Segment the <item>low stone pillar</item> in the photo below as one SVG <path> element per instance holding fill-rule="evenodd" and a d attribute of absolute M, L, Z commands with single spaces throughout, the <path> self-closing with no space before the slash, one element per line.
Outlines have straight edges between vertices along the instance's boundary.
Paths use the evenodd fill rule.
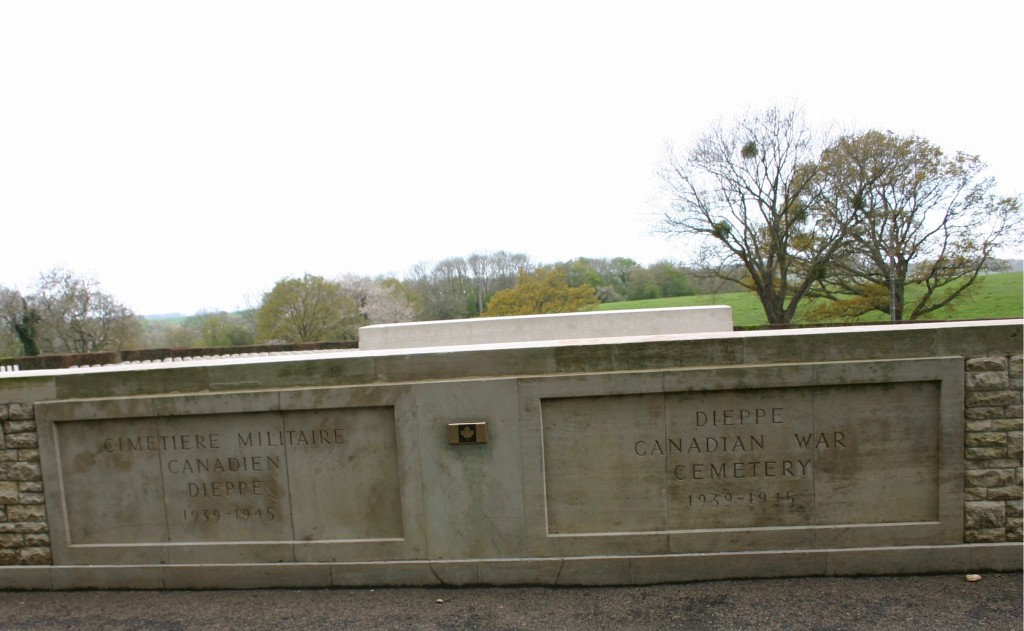
<path fill-rule="evenodd" d="M 1024 478 L 1022 471 L 1022 437 L 1024 433 L 1024 412 L 1022 406 L 1022 355 L 990 356 L 966 358 L 965 367 L 965 543 L 1022 541 L 1022 485 Z"/>
<path fill-rule="evenodd" d="M 18 403 L 0 403 L 0 512 L 0 565 L 49 565 L 52 561 L 33 405 Z"/>

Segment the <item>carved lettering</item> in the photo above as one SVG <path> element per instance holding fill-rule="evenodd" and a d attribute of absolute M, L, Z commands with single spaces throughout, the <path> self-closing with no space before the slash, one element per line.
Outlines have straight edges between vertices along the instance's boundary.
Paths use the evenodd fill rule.
<path fill-rule="evenodd" d="M 673 477 L 677 480 L 711 480 L 774 477 L 797 477 L 804 478 L 810 476 L 812 460 L 798 460 L 764 461 L 751 461 L 731 463 L 693 463 L 676 465 L 673 470 Z M 776 469 L 781 469 L 781 474 L 776 473 Z"/>
<path fill-rule="evenodd" d="M 759 435 L 735 436 L 727 436 L 692 438 L 687 444 L 683 438 L 669 438 L 663 441 L 657 439 L 636 441 L 633 446 L 634 453 L 639 456 L 663 456 L 678 453 L 743 452 L 750 452 L 764 449 L 765 441 L 764 434 Z M 687 449 L 682 449 L 685 442 Z"/>
<path fill-rule="evenodd" d="M 705 437 L 701 439 L 696 438 L 691 439 L 687 453 L 730 452 L 764 450 L 764 435 L 757 436 L 737 436 Z"/>
<path fill-rule="evenodd" d="M 812 446 L 817 449 L 845 448 L 846 446 L 844 442 L 845 436 L 843 432 L 832 432 L 830 436 L 828 433 L 819 433 L 816 438 L 814 433 L 804 434 L 793 434 L 798 446 L 804 448 L 808 448 Z"/>
<path fill-rule="evenodd" d="M 208 434 L 154 435 L 123 436 L 114 438 L 110 437 L 103 440 L 102 447 L 107 453 L 142 451 L 183 451 L 203 449 L 218 449 L 220 436 L 216 433 Z"/>
<path fill-rule="evenodd" d="M 167 466 L 168 471 L 173 474 L 188 474 L 212 472 L 216 473 L 235 472 L 249 472 L 274 471 L 280 469 L 280 456 L 267 455 L 265 456 L 256 456 L 217 458 L 172 459 L 168 461 Z"/>
<path fill-rule="evenodd" d="M 264 447 L 301 446 L 333 445 L 346 443 L 343 428 L 335 428 L 331 430 L 322 429 L 316 430 L 289 430 L 237 433 L 238 445 L 241 447 L 251 447 L 255 446 Z"/>
<path fill-rule="evenodd" d="M 242 481 L 208 482 L 190 482 L 186 485 L 189 497 L 223 497 L 253 495 L 251 496 L 264 496 L 264 486 L 262 481 L 258 479 Z"/>
<path fill-rule="evenodd" d="M 663 456 L 667 454 L 679 453 L 683 453 L 684 438 L 668 438 L 663 442 L 657 439 L 636 441 L 633 447 L 634 453 L 639 456 L 654 456 L 658 455 Z"/>
<path fill-rule="evenodd" d="M 695 427 L 716 426 L 742 425 L 768 423 L 779 424 L 783 423 L 783 408 L 778 407 L 774 408 L 747 408 L 704 411 L 695 411 Z"/>
<path fill-rule="evenodd" d="M 165 491 L 185 500 L 181 515 L 185 524 L 211 524 L 226 516 L 253 523 L 268 523 L 274 520 L 276 508 L 267 504 L 276 499 L 274 476 L 285 468 L 285 449 L 339 446 L 346 443 L 345 429 L 337 427 L 326 429 L 312 429 L 236 432 L 233 440 L 224 441 L 219 433 L 195 433 L 118 435 L 101 437 L 99 448 L 107 454 L 125 453 L 165 452 L 169 455 L 159 457 L 165 475 L 177 476 L 180 481 L 177 488 L 165 484 Z M 639 441 L 636 454 L 643 455 L 647 451 L 664 456 L 663 444 L 659 441 Z M 251 498 L 248 506 L 239 504 L 239 498 Z M 271 453 L 251 453 L 260 450 Z"/>

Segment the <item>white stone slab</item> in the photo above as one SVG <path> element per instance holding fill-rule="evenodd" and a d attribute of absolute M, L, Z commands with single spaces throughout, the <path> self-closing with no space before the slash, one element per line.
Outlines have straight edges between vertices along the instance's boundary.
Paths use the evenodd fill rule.
<path fill-rule="evenodd" d="M 597 555 L 622 553 L 625 541 L 632 546 L 627 552 L 692 552 L 816 548 L 831 545 L 905 545 L 961 542 L 963 537 L 962 434 L 962 359 L 950 359 L 754 367 L 637 374 L 630 383 L 617 374 L 522 380 L 520 388 L 524 462 L 543 459 L 543 468 L 523 467 L 531 554 Z"/>
<path fill-rule="evenodd" d="M 580 339 L 725 332 L 731 332 L 733 327 L 731 307 L 722 305 L 715 306 L 550 314 L 375 325 L 361 327 L 359 333 L 359 350 L 373 350 Z"/>

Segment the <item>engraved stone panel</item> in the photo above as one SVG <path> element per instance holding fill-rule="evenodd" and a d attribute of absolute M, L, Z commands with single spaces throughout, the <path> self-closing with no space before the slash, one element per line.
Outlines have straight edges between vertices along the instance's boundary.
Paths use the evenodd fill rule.
<path fill-rule="evenodd" d="M 940 386 L 938 381 L 906 381 L 891 383 L 807 386 L 542 399 L 542 412 L 548 535 L 675 532 L 732 529 L 784 528 L 939 521 L 940 467 Z"/>
<path fill-rule="evenodd" d="M 287 458 L 281 443 L 281 417 L 277 412 L 255 414 L 230 414 L 159 419 L 156 424 L 161 437 L 170 437 L 163 449 L 147 456 L 161 460 L 170 541 L 175 543 L 258 540 L 278 541 L 291 539 L 289 505 L 290 501 Z"/>
<path fill-rule="evenodd" d="M 69 545 L 300 541 L 401 538 L 402 520 L 394 410 L 389 406 L 377 407 L 247 413 L 205 414 L 137 419 L 55 422 L 54 427 Z"/>
<path fill-rule="evenodd" d="M 800 388 L 765 389 L 666 394 L 666 453 L 664 459 L 667 471 L 669 526 L 671 530 L 691 529 L 777 527 L 807 525 L 814 522 L 813 453 L 794 444 L 794 436 L 805 437 L 813 432 L 812 404 L 809 390 Z"/>

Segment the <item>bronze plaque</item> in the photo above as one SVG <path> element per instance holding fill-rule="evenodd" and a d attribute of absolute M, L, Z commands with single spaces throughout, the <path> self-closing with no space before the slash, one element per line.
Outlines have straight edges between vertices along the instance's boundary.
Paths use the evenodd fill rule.
<path fill-rule="evenodd" d="M 488 442 L 485 422 L 466 422 L 464 423 L 452 423 L 448 425 L 448 436 L 449 444 L 455 445 L 484 444 Z"/>

